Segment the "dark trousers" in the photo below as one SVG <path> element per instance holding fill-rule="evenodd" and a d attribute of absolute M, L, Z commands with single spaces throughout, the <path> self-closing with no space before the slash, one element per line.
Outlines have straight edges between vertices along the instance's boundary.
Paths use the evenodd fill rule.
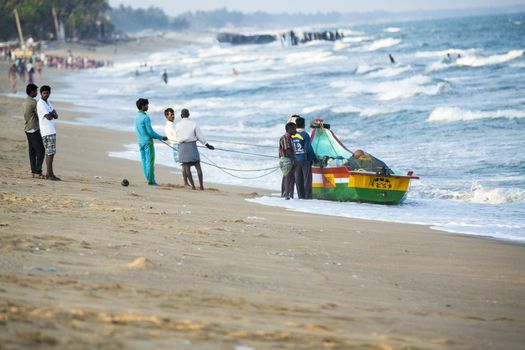
<path fill-rule="evenodd" d="M 285 181 L 286 177 L 284 176 L 282 176 L 281 187 L 281 197 L 285 197 L 286 195 L 286 191 L 285 187 L 286 179 Z M 288 193 L 289 197 L 293 198 L 294 196 L 294 186 L 292 185 L 291 191 Z M 293 169 L 291 172 L 292 176 L 293 174 Z"/>
<path fill-rule="evenodd" d="M 294 173 L 294 169 L 293 167 L 287 175 L 283 177 L 284 191 L 284 197 L 288 197 L 293 198 L 294 189 L 295 177 Z"/>
<path fill-rule="evenodd" d="M 42 165 L 44 160 L 45 154 L 45 150 L 40 131 L 39 130 L 33 133 L 26 133 L 28 144 L 30 165 L 32 174 L 42 174 Z"/>
<path fill-rule="evenodd" d="M 311 162 L 306 160 L 302 161 L 297 161 L 294 173 L 298 197 L 300 199 L 312 199 L 312 175 Z"/>

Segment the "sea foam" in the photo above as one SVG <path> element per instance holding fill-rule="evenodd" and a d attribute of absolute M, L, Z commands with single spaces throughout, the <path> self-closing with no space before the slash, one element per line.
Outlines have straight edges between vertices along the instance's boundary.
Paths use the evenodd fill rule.
<path fill-rule="evenodd" d="M 503 54 L 487 56 L 468 56 L 462 57 L 457 59 L 456 64 L 462 66 L 479 67 L 488 65 L 499 64 L 507 62 L 523 56 L 524 52 L 523 50 L 513 50 Z"/>
<path fill-rule="evenodd" d="M 525 202 L 525 189 L 513 188 L 488 188 L 478 183 L 474 182 L 469 190 L 460 190 L 444 189 L 433 187 L 429 187 L 419 186 L 413 189 L 413 195 L 421 198 L 432 199 L 439 199 L 452 200 L 470 203 L 493 205 L 513 203 L 520 203 Z"/>
<path fill-rule="evenodd" d="M 332 83 L 332 87 L 342 87 L 345 94 L 352 95 L 363 93 L 370 93 L 375 94 L 377 100 L 386 101 L 397 99 L 407 99 L 420 94 L 429 95 L 436 95 L 447 89 L 448 85 L 443 82 L 434 83 L 432 79 L 423 75 L 417 75 L 403 79 L 392 81 L 388 81 L 376 83 L 351 82 L 350 83 L 341 81 Z"/>
<path fill-rule="evenodd" d="M 402 41 L 401 39 L 391 38 L 383 38 L 385 39 L 380 39 L 372 42 L 372 43 L 364 45 L 358 48 L 356 48 L 356 50 L 361 51 L 375 51 L 381 49 L 395 46 L 401 43 Z"/>
<path fill-rule="evenodd" d="M 501 118 L 514 119 L 525 118 L 525 111 L 511 109 L 491 111 L 475 111 L 467 110 L 455 107 L 439 107 L 434 109 L 426 120 L 428 122 L 444 122 L 465 121 L 469 121 L 481 119 L 492 119 Z"/>
<path fill-rule="evenodd" d="M 401 31 L 403 29 L 396 27 L 388 27 L 383 30 L 383 32 L 392 33 L 396 33 Z"/>

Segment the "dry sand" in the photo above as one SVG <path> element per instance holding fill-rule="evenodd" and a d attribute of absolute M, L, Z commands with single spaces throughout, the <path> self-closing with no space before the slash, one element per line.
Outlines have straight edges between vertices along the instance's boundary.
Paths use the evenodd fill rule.
<path fill-rule="evenodd" d="M 58 142 L 55 169 L 62 182 L 31 179 L 19 100 L 1 96 L 0 161 L 0 349 L 414 349 L 522 349 L 525 342 L 525 246 L 516 244 L 433 231 L 426 227 L 300 214 L 246 202 L 245 198 L 256 196 L 259 190 L 215 185 L 203 192 L 182 189 L 180 177 L 167 168 L 157 167 L 158 188 L 147 187 L 139 163 L 107 157 L 107 150 L 121 150 L 124 143 L 134 142 L 134 135 L 69 124 L 58 124 Z M 54 103 L 62 121 L 76 116 L 66 104 Z M 0 92 L 9 90 L 3 65 Z M 130 180 L 130 187 L 119 186 L 123 176 Z"/>

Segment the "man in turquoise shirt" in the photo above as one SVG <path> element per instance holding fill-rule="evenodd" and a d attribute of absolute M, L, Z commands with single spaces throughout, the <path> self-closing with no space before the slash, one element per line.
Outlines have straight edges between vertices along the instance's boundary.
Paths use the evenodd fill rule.
<path fill-rule="evenodd" d="M 139 110 L 135 118 L 135 127 L 137 135 L 141 157 L 144 174 L 149 185 L 156 185 L 154 174 L 154 165 L 155 155 L 153 139 L 156 139 L 166 141 L 167 137 L 158 134 L 152 129 L 150 117 L 146 113 L 149 106 L 149 101 L 146 99 L 140 98 L 136 101 L 136 105 Z"/>

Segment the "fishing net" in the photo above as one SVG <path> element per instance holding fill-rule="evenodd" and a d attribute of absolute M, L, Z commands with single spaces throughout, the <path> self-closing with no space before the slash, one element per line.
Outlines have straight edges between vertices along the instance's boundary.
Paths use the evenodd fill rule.
<path fill-rule="evenodd" d="M 326 157 L 335 159 L 337 158 L 348 159 L 352 156 L 352 152 L 339 142 L 331 130 L 322 128 L 315 128 L 314 131 L 311 143 L 314 151 L 318 158 Z"/>
<path fill-rule="evenodd" d="M 315 153 L 319 159 L 324 159 L 326 163 L 327 167 L 346 166 L 353 170 L 359 171 L 388 174 L 392 174 L 393 172 L 384 162 L 373 156 L 361 150 L 362 154 L 359 158 L 354 157 L 352 152 L 343 145 L 331 130 L 324 128 L 315 128 L 312 137 L 312 146 Z"/>
<path fill-rule="evenodd" d="M 286 157 L 280 157 L 279 160 L 279 166 L 282 173 L 285 176 L 289 174 L 292 168 L 292 162 L 290 158 Z"/>

